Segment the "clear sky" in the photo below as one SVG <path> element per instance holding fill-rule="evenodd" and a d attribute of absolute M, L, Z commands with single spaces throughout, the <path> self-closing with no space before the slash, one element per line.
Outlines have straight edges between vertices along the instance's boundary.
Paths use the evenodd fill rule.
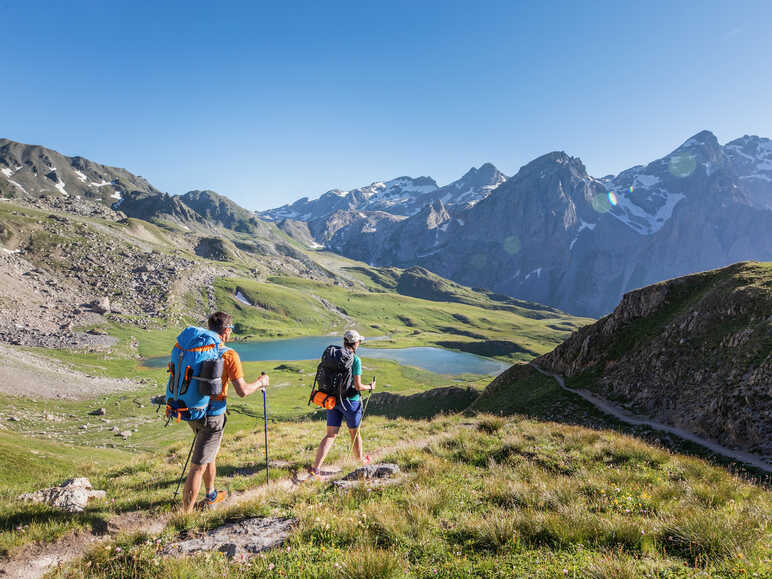
<path fill-rule="evenodd" d="M 0 34 L 5 48 L 0 63 L 0 137 L 41 145 L 139 173 L 160 189 L 177 195 L 195 188 L 212 188 L 251 209 L 266 209 L 334 188 L 348 189 L 403 175 L 430 175 L 443 185 L 488 160 L 509 175 L 537 156 L 557 149 L 582 158 L 591 174 L 601 176 L 661 157 L 702 128 L 712 130 L 722 143 L 748 133 L 772 137 L 772 1 L 491 1 L 415 0 L 272 2 L 101 0 L 0 1 Z"/>

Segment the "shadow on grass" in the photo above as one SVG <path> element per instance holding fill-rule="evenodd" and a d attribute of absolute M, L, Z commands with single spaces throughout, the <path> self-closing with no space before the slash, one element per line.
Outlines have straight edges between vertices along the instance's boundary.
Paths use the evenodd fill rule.
<path fill-rule="evenodd" d="M 442 414 L 456 413 L 464 410 L 478 398 L 480 393 L 472 387 L 442 387 L 407 396 L 385 392 L 373 394 L 368 404 L 367 410 L 368 414 L 385 416 L 391 418 L 426 419 Z"/>
<path fill-rule="evenodd" d="M 108 520 L 105 515 L 99 512 L 98 508 L 90 508 L 80 513 L 71 513 L 54 509 L 45 505 L 30 505 L 25 509 L 3 516 L 0 520 L 0 532 L 8 531 L 13 532 L 27 525 L 34 524 L 42 525 L 61 524 L 71 525 L 74 520 L 90 527 L 93 534 L 98 535 L 105 535 L 108 531 Z"/>

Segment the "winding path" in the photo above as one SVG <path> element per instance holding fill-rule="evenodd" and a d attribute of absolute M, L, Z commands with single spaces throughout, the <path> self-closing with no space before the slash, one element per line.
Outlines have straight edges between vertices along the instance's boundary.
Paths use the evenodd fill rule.
<path fill-rule="evenodd" d="M 554 378 L 560 387 L 564 390 L 580 396 L 600 410 L 626 423 L 634 425 L 642 425 L 673 434 L 683 439 L 693 442 L 706 448 L 717 454 L 748 464 L 767 472 L 772 472 L 772 465 L 763 460 L 760 456 L 731 449 L 682 429 L 651 420 L 640 416 L 631 414 L 585 390 L 578 390 L 567 387 L 562 376 L 546 371 L 535 364 L 529 363 L 533 368 L 545 375 Z"/>

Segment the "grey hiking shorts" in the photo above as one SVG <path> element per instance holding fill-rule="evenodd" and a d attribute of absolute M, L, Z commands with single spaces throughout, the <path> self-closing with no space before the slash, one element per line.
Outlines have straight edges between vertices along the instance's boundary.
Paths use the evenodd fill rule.
<path fill-rule="evenodd" d="M 213 462 L 219 450 L 225 425 L 227 420 L 225 413 L 217 416 L 206 416 L 196 421 L 187 422 L 196 434 L 195 442 L 192 455 L 191 462 L 198 465 L 204 465 Z"/>

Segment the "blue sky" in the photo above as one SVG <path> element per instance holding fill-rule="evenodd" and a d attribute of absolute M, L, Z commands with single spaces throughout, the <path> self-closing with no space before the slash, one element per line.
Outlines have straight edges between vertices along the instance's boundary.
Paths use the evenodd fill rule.
<path fill-rule="evenodd" d="M 582 158 L 591 174 L 601 176 L 661 157 L 700 129 L 711 129 L 722 143 L 748 133 L 772 137 L 772 34 L 772 2 L 640 2 L 392 1 L 320 2 L 72 1 L 0 2 L 0 28 L 6 49 L 0 64 L 0 136 L 127 168 L 175 195 L 196 188 L 211 188 L 252 209 L 266 209 L 338 187 L 347 189 L 402 175 L 432 175 L 442 185 L 489 160 L 509 175 L 540 154 L 559 149 Z"/>

